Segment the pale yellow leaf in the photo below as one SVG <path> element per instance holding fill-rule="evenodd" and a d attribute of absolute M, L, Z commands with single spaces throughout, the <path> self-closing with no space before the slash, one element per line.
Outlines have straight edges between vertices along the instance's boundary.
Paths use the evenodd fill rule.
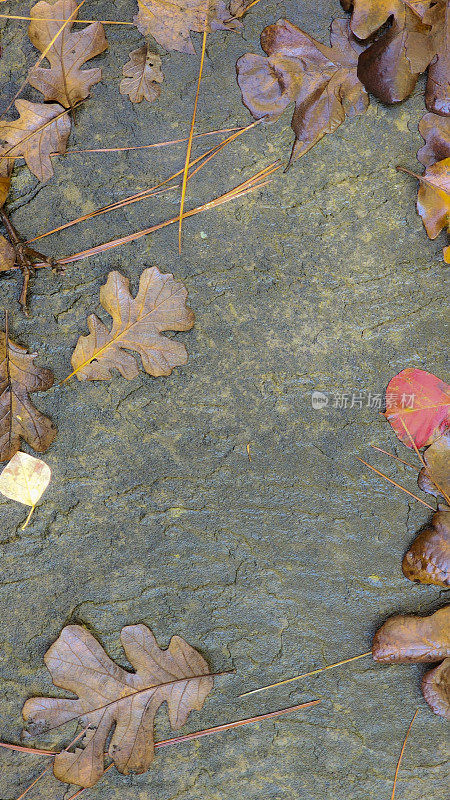
<path fill-rule="evenodd" d="M 45 462 L 23 452 L 17 452 L 0 474 L 0 491 L 4 496 L 31 507 L 31 511 L 23 527 L 28 523 L 34 508 L 50 482 L 51 470 Z"/>

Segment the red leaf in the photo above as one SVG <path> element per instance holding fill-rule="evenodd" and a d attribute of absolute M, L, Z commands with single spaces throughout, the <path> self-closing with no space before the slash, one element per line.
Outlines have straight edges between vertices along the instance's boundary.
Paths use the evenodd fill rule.
<path fill-rule="evenodd" d="M 404 424 L 419 449 L 430 444 L 439 437 L 450 424 L 450 386 L 432 374 L 419 369 L 411 368 L 403 370 L 389 382 L 386 392 L 386 410 L 385 415 L 392 426 L 398 438 L 408 447 L 413 447 Z"/>

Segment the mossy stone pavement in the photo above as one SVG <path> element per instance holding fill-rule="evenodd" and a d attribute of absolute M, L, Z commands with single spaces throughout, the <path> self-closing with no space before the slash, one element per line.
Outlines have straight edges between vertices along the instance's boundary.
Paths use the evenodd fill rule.
<path fill-rule="evenodd" d="M 396 760 L 413 711 L 419 706 L 400 774 L 397 798 L 443 800 L 448 783 L 445 724 L 421 700 L 419 667 L 375 665 L 370 659 L 239 701 L 241 691 L 369 650 L 374 629 L 388 616 L 399 611 L 429 613 L 445 602 L 440 589 L 413 585 L 401 575 L 402 555 L 429 512 L 367 470 L 354 457 L 366 458 L 414 492 L 415 473 L 369 449 L 370 442 L 409 457 L 368 397 L 383 393 L 390 378 L 403 368 L 417 366 L 445 378 L 443 241 L 429 241 L 415 210 L 416 181 L 395 171 L 399 163 L 417 172 L 418 122 L 424 112 L 422 79 L 410 100 L 389 109 L 373 100 L 366 115 L 347 122 L 261 191 L 186 221 L 181 257 L 174 227 L 69 267 L 64 278 L 40 270 L 32 284 L 31 317 L 25 320 L 17 307 L 17 275 L 1 275 L 1 305 L 10 311 L 11 336 L 55 371 L 55 387 L 35 400 L 58 424 L 58 438 L 44 457 L 53 470 L 53 481 L 27 530 L 19 530 L 27 509 L 1 498 L 0 737 L 13 742 L 20 738 L 22 705 L 29 695 L 55 693 L 42 658 L 66 622 L 87 625 L 117 662 L 126 665 L 119 641 L 120 627 L 140 621 L 148 624 L 163 647 L 176 632 L 202 651 L 215 671 L 234 668 L 237 674 L 219 679 L 202 712 L 190 715 L 187 732 L 321 697 L 323 703 L 307 711 L 159 751 L 148 774 L 125 777 L 112 770 L 85 798 L 119 800 L 379 800 L 390 796 Z M 112 268 L 124 272 L 136 290 L 141 271 L 152 264 L 184 281 L 197 319 L 192 331 L 178 335 L 190 351 L 189 363 L 167 378 L 153 379 L 143 373 L 131 383 L 116 375 L 110 382 L 59 383 L 70 371 L 70 356 L 91 312 L 100 313 L 99 288 Z M 158 103 L 134 105 L 118 93 L 122 66 L 143 39 L 134 27 L 107 26 L 109 50 L 94 61 L 103 68 L 103 79 L 76 113 L 71 149 L 151 143 L 185 136 L 189 129 L 199 58 L 162 52 L 165 79 Z M 27 238 L 162 180 L 183 165 L 183 145 L 163 149 L 54 159 L 55 178 L 41 186 L 22 163 L 17 164 L 8 208 L 18 229 Z M 337 0 L 274 3 L 264 0 L 247 15 L 242 33 L 215 33 L 209 37 L 196 128 L 204 131 L 249 123 L 235 78 L 235 60 L 246 51 L 258 52 L 261 29 L 283 15 L 325 43 L 332 16 L 344 16 Z M 226 191 L 278 157 L 287 158 L 292 141 L 289 111 L 272 127 L 256 127 L 226 149 L 188 185 L 188 209 Z M 42 249 L 55 256 L 67 255 L 175 215 L 179 200 L 175 193 L 133 205 L 41 241 Z M 1 106 L 11 98 L 38 55 L 27 39 L 24 22 L 2 22 Z M 13 800 L 44 767 L 44 759 L 5 752 L 1 756 L 0 798 Z M 82 13 L 87 17 L 132 20 L 136 3 L 87 1 Z M 312 392 L 365 393 L 361 406 L 312 408 Z M 47 777 L 30 792 L 30 800 L 59 800 L 75 791 Z M 163 708 L 157 715 L 156 739 L 171 735 Z M 5 2 L 2 13 L 28 13 L 29 4 Z M 195 155 L 210 147 L 210 139 L 195 143 Z M 22 96 L 38 101 L 40 95 L 28 87 Z"/>

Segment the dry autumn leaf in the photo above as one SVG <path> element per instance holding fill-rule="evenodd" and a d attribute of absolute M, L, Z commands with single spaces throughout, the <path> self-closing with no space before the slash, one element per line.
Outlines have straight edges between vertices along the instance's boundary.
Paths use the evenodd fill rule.
<path fill-rule="evenodd" d="M 0 492 L 6 497 L 31 507 L 28 517 L 23 525 L 22 530 L 27 526 L 36 505 L 49 484 L 51 476 L 51 470 L 45 462 L 23 452 L 17 452 L 3 470 L 0 475 Z"/>
<path fill-rule="evenodd" d="M 413 90 L 419 74 L 425 70 L 435 54 L 435 37 L 430 35 L 430 27 L 424 24 L 417 13 L 410 8 L 401 0 L 341 0 L 341 4 L 346 11 L 352 11 L 351 30 L 361 40 L 369 39 L 381 30 L 383 31 L 360 56 L 358 66 L 358 76 L 368 91 L 386 103 L 399 102 L 409 96 Z"/>
<path fill-rule="evenodd" d="M 440 115 L 450 115 L 450 85 L 449 81 L 450 71 L 450 4 L 445 0 L 423 0 L 419 3 L 404 1 L 421 19 L 424 24 L 430 27 L 429 39 L 433 55 L 433 59 L 429 66 L 425 96 L 426 106 L 430 111 Z"/>
<path fill-rule="evenodd" d="M 31 21 L 28 30 L 29 37 L 34 46 L 42 52 L 55 40 L 45 55 L 50 64 L 50 68 L 33 67 L 28 74 L 28 82 L 35 88 L 42 92 L 46 101 L 56 101 L 66 108 L 71 108 L 78 102 L 88 97 L 92 86 L 101 80 L 102 71 L 98 68 L 81 70 L 82 64 L 103 52 L 108 46 L 102 24 L 98 22 L 93 23 L 81 30 L 73 31 L 73 22 L 69 23 L 59 36 L 55 37 L 61 28 L 61 20 L 76 19 L 75 11 L 77 7 L 75 0 L 59 0 L 52 4 L 42 0 L 31 8 L 30 14 L 37 19 Z"/>
<path fill-rule="evenodd" d="M 4 150 L 0 149 L 0 210 L 4 205 L 10 190 L 11 178 L 14 162 L 14 158 L 2 157 L 6 149 Z"/>
<path fill-rule="evenodd" d="M 384 415 L 392 426 L 398 438 L 408 447 L 412 447 L 408 432 L 419 449 L 438 439 L 450 424 L 450 386 L 432 374 L 422 370 L 413 368 L 403 370 L 389 381 L 386 391 L 386 405 L 387 409 Z"/>
<path fill-rule="evenodd" d="M 270 122 L 275 121 L 291 102 L 295 102 L 295 109 L 291 124 L 296 137 L 289 163 L 304 154 L 325 135 L 333 132 L 347 118 L 364 113 L 368 105 L 368 96 L 356 73 L 357 62 L 361 47 L 353 38 L 347 21 L 339 19 L 333 21 L 330 34 L 331 48 L 321 44 L 288 21 L 281 19 L 276 23 L 265 28 L 261 35 L 261 46 L 268 57 L 248 53 L 239 59 L 236 66 L 238 81 L 242 94 L 243 101 L 255 119 L 264 119 Z"/>
<path fill-rule="evenodd" d="M 450 656 L 450 603 L 426 618 L 413 615 L 400 615 L 388 619 L 375 634 L 372 646 L 372 654 L 375 661 L 383 663 L 426 663 L 440 660 Z"/>
<path fill-rule="evenodd" d="M 178 636 L 173 636 L 167 650 L 161 650 L 149 628 L 142 624 L 124 627 L 121 632 L 121 642 L 127 658 L 136 670 L 133 674 L 114 664 L 90 632 L 77 625 L 70 625 L 64 628 L 58 639 L 49 649 L 44 658 L 55 685 L 75 694 L 77 699 L 53 698 L 30 698 L 24 705 L 23 716 L 33 734 L 56 728 L 71 720 L 79 719 L 83 727 L 89 726 L 80 745 L 72 752 L 64 751 L 56 756 L 54 762 L 54 775 L 61 781 L 84 787 L 93 786 L 101 777 L 104 771 L 104 751 L 110 732 L 115 727 L 108 748 L 108 753 L 118 770 L 123 774 L 146 772 L 154 757 L 153 727 L 155 714 L 162 703 L 167 702 L 171 729 L 178 730 L 186 721 L 191 711 L 201 709 L 207 696 L 213 688 L 213 677 L 209 676 L 208 664 L 199 652 Z"/>
<path fill-rule="evenodd" d="M 441 664 L 425 673 L 422 682 L 422 691 L 425 699 L 435 714 L 439 715 L 450 720 L 450 658 L 446 658 Z"/>
<path fill-rule="evenodd" d="M 423 458 L 426 466 L 421 471 L 418 478 L 418 486 L 424 491 L 436 497 L 442 496 L 450 505 L 450 431 L 445 433 L 424 451 Z"/>
<path fill-rule="evenodd" d="M 141 275 L 138 294 L 134 299 L 129 291 L 129 280 L 117 271 L 109 273 L 107 283 L 100 289 L 100 302 L 113 319 L 111 332 L 95 314 L 88 318 L 89 335 L 80 337 L 72 357 L 73 373 L 80 380 L 107 380 L 111 378 L 111 369 L 117 369 L 127 380 L 138 376 L 138 365 L 135 357 L 128 351 L 132 350 L 140 354 L 144 371 L 153 376 L 168 376 L 174 367 L 187 363 L 188 356 L 185 346 L 176 340 L 160 335 L 164 331 L 186 331 L 193 327 L 195 318 L 193 311 L 186 306 L 187 291 L 181 282 L 175 281 L 172 274 L 163 274 L 154 266 L 144 270 Z"/>
<path fill-rule="evenodd" d="M 450 633 L 450 604 L 424 618 L 413 615 L 391 617 L 386 621 L 374 636 L 372 647 L 372 655 L 375 661 L 383 663 L 427 663 L 445 659 L 441 665 L 425 674 L 422 684 L 422 690 L 425 699 L 435 713 L 442 716 L 448 716 L 448 700 L 450 693 L 449 677 Z"/>
<path fill-rule="evenodd" d="M 28 166 L 38 179 L 44 182 L 53 176 L 53 169 L 50 156 L 52 152 L 64 153 L 71 128 L 71 123 L 65 110 L 59 104 L 49 104 L 33 103 L 19 98 L 15 103 L 16 108 L 20 116 L 16 121 L 0 121 L 0 138 L 7 142 L 11 146 L 3 150 L 3 155 L 18 157 L 23 156 Z"/>
<path fill-rule="evenodd" d="M 161 68 L 161 59 L 159 55 L 150 51 L 146 44 L 140 48 L 132 51 L 130 54 L 130 60 L 124 65 L 123 70 L 124 79 L 120 82 L 120 93 L 124 95 L 128 94 L 132 103 L 140 103 L 144 98 L 150 102 L 152 102 L 160 96 L 161 90 L 160 84 L 163 82 L 164 78 Z"/>
<path fill-rule="evenodd" d="M 53 374 L 51 370 L 38 367 L 33 363 L 37 353 L 27 354 L 26 350 L 11 341 L 4 332 L 0 332 L 0 461 L 9 460 L 20 448 L 22 438 L 36 451 L 43 452 L 50 446 L 56 435 L 57 431 L 50 419 L 35 408 L 29 397 L 29 393 L 46 390 L 53 385 Z"/>
<path fill-rule="evenodd" d="M 420 148 L 417 155 L 418 160 L 426 167 L 430 166 L 446 158 L 450 157 L 450 119 L 433 113 L 426 113 L 419 122 L 419 132 L 425 141 L 425 145 Z"/>
<path fill-rule="evenodd" d="M 450 586 L 450 510 L 445 507 L 433 515 L 431 521 L 419 534 L 403 558 L 402 569 L 404 574 L 409 580 L 418 581 L 423 584 L 430 584 L 445 587 Z"/>
<path fill-rule="evenodd" d="M 139 10 L 134 22 L 141 33 L 146 36 L 151 35 L 162 46 L 168 50 L 175 50 L 185 53 L 195 54 L 195 52 L 189 32 L 204 32 L 205 26 L 207 31 L 223 30 L 236 30 L 241 26 L 236 17 L 244 15 L 247 4 L 238 3 L 232 10 L 231 5 L 223 0 L 210 0 L 206 4 L 204 0 L 177 0 L 176 4 L 168 0 L 139 0 Z"/>

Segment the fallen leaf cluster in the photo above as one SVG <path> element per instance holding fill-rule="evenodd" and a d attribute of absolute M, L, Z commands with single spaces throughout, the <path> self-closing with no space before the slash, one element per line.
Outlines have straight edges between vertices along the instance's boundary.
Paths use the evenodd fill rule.
<path fill-rule="evenodd" d="M 450 587 L 450 386 L 432 374 L 418 369 L 404 369 L 389 382 L 386 392 L 386 417 L 400 440 L 418 454 L 423 465 L 418 477 L 418 485 L 426 493 L 442 500 L 428 524 L 421 530 L 403 558 L 402 571 L 409 580 L 445 588 Z M 422 681 L 422 691 L 425 699 L 435 713 L 450 719 L 450 604 L 427 617 L 409 615 L 390 618 L 375 634 L 372 647 L 373 659 L 383 663 L 427 663 L 445 660 L 425 674 Z M 419 448 L 425 448 L 423 455 L 419 454 Z"/>

